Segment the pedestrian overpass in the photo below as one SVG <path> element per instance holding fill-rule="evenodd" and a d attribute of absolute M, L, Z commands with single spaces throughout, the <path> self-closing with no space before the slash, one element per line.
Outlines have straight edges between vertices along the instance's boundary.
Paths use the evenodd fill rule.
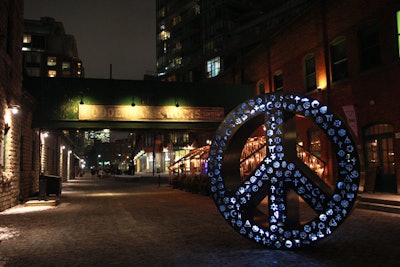
<path fill-rule="evenodd" d="M 136 171 L 168 171 L 169 165 L 176 159 L 187 153 L 189 149 L 206 145 L 207 141 L 213 138 L 216 129 L 228 113 L 236 106 L 253 95 L 253 85 L 241 85 L 202 83 L 170 83 L 154 81 L 142 81 L 102 79 L 27 78 L 22 86 L 37 100 L 37 106 L 33 118 L 33 128 L 40 130 L 41 156 L 47 156 L 48 160 L 41 160 L 42 169 L 46 169 L 51 173 L 64 173 L 63 177 L 72 177 L 78 173 L 70 174 L 71 170 L 66 169 L 66 164 L 51 161 L 61 160 L 68 151 L 80 159 L 85 158 L 89 166 L 97 166 L 103 162 L 125 164 L 124 168 L 130 169 L 134 167 Z M 58 138 L 52 142 L 42 137 L 50 132 Z M 116 132 L 123 132 L 121 141 L 111 134 Z M 76 162 L 69 165 L 77 165 Z"/>

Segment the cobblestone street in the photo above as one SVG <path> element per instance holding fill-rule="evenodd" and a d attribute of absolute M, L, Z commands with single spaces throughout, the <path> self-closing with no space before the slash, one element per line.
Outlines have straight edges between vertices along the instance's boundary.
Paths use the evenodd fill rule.
<path fill-rule="evenodd" d="M 210 197 L 172 189 L 164 179 L 160 187 L 157 178 L 148 178 L 143 177 L 135 181 L 103 179 L 89 180 L 91 179 L 75 180 L 63 184 L 63 191 L 59 199 L 59 205 L 47 208 L 18 206 L 0 213 L 0 266 L 242 266 L 398 266 L 400 262 L 400 215 L 356 208 L 339 229 L 329 237 L 311 247 L 293 251 L 268 250 L 242 237 L 229 226 L 218 212 Z"/>

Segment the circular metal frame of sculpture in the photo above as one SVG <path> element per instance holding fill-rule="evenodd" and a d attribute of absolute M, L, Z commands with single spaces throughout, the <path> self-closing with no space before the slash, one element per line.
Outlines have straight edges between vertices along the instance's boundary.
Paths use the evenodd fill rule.
<path fill-rule="evenodd" d="M 317 100 L 296 94 L 280 92 L 258 96 L 246 101 L 235 108 L 225 119 L 218 128 L 210 149 L 208 165 L 208 174 L 211 184 L 211 194 L 220 212 L 228 223 L 239 233 L 255 242 L 274 249 L 293 249 L 309 245 L 330 235 L 343 221 L 350 211 L 356 199 L 359 185 L 360 173 L 359 160 L 356 146 L 345 123 Z M 315 179 L 315 175 L 297 156 L 293 157 L 289 143 L 284 140 L 291 137 L 285 133 L 285 125 L 296 115 L 304 117 L 320 127 L 330 140 L 335 159 L 337 175 L 334 185 L 330 187 L 319 178 Z M 266 156 L 257 166 L 250 176 L 243 181 L 240 177 L 240 172 L 239 168 L 241 151 L 250 134 L 261 125 L 264 125 L 266 141 Z M 291 216 L 290 192 L 300 198 L 313 209 L 315 216 L 305 222 L 292 222 L 287 219 Z M 262 201 L 267 203 L 266 223 L 259 223 L 256 218 L 257 208 Z"/>

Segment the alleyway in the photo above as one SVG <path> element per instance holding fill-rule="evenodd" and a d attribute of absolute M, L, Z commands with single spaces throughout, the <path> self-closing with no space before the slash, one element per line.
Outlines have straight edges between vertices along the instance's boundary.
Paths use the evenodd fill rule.
<path fill-rule="evenodd" d="M 394 266 L 400 263 L 400 247 L 398 243 L 400 235 L 400 215 L 359 209 L 355 209 L 353 213 L 333 235 L 312 247 L 298 251 L 283 251 L 269 250 L 252 243 L 230 228 L 218 212 L 210 197 L 172 189 L 164 180 L 159 187 L 157 178 L 142 177 L 137 180 L 87 179 L 76 180 L 64 183 L 58 206 L 42 209 L 27 207 L 16 207 L 0 213 L 0 266 L 201 266 L 389 266 Z"/>

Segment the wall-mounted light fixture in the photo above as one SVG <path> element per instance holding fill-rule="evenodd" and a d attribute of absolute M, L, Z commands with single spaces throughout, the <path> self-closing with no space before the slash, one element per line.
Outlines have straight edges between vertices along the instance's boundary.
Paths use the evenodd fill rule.
<path fill-rule="evenodd" d="M 175 98 L 175 106 L 177 107 L 181 106 L 179 104 L 178 98 Z"/>
<path fill-rule="evenodd" d="M 4 120 L 4 135 L 6 135 L 10 129 L 11 128 L 12 120 L 12 115 L 17 115 L 20 110 L 20 106 L 18 105 L 8 105 L 8 109 L 5 115 Z"/>
<path fill-rule="evenodd" d="M 136 105 L 134 101 L 134 97 L 132 97 L 132 99 L 131 106 L 134 107 Z"/>
<path fill-rule="evenodd" d="M 322 88 L 321 87 L 317 87 L 317 91 L 320 92 L 322 91 Z"/>
<path fill-rule="evenodd" d="M 19 113 L 20 109 L 20 106 L 18 105 L 9 105 L 9 107 L 8 107 L 11 112 L 11 113 L 15 115 Z"/>

